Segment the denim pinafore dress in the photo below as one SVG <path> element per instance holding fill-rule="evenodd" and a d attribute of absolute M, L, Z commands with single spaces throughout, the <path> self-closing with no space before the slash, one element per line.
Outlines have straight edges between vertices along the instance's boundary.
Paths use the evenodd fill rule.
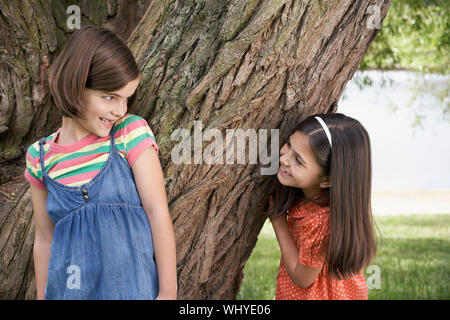
<path fill-rule="evenodd" d="M 40 160 L 43 176 L 43 182 L 48 191 L 47 212 L 55 224 L 49 262 L 47 284 L 45 290 L 45 299 L 155 299 L 158 293 L 158 279 L 150 225 L 139 196 L 131 169 L 126 160 L 122 158 L 115 146 L 114 137 L 115 126 L 110 131 L 110 153 L 104 166 L 92 180 L 81 186 L 66 186 L 49 177 L 44 166 L 43 153 L 45 138 L 39 139 L 40 151 Z"/>

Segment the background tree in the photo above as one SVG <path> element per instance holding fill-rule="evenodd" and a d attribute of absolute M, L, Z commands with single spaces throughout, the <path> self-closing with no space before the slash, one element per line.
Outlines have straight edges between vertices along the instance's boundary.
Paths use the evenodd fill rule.
<path fill-rule="evenodd" d="M 399 69 L 430 73 L 448 74 L 450 70 L 450 36 L 448 32 L 450 25 L 450 2 L 445 0 L 396 0 L 392 5 L 383 24 L 383 28 L 366 53 L 360 65 L 360 69 L 395 70 Z"/>
<path fill-rule="evenodd" d="M 128 2 L 120 1 L 78 1 L 82 14 L 82 25 L 95 24 L 108 26 L 126 38 L 137 60 L 143 75 L 136 107 L 128 112 L 145 117 L 153 130 L 160 149 L 160 159 L 164 171 L 170 211 L 175 225 L 180 299 L 230 299 L 236 296 L 242 280 L 242 269 L 254 246 L 265 218 L 261 214 L 267 206 L 267 195 L 271 187 L 269 177 L 260 174 L 260 164 L 250 164 L 247 156 L 245 164 L 175 164 L 171 159 L 171 151 L 178 142 L 169 137 L 176 128 L 185 128 L 193 135 L 195 121 L 201 121 L 204 129 L 217 128 L 225 138 L 227 129 L 280 129 L 280 142 L 299 120 L 317 112 L 334 112 L 345 85 L 357 69 L 364 54 L 379 30 L 373 27 L 373 21 L 382 23 L 391 1 L 296 1 L 270 0 L 182 1 L 169 0 Z M 48 67 L 63 45 L 68 32 L 66 24 L 68 4 L 61 1 L 29 1 L 23 5 L 0 0 L 1 53 L 0 148 L 2 155 L 2 196 L 0 219 L 0 298 L 34 298 L 32 247 L 34 229 L 28 184 L 22 176 L 24 168 L 24 151 L 32 142 L 55 131 L 61 123 L 49 97 L 46 76 Z"/>
<path fill-rule="evenodd" d="M 383 72 L 388 71 L 402 70 L 410 72 L 415 78 L 415 84 L 411 87 L 412 97 L 407 106 L 415 116 L 414 126 L 421 126 L 426 113 L 433 109 L 439 112 L 443 121 L 450 122 L 450 101 L 449 97 L 450 83 L 448 76 L 450 72 L 450 36 L 448 31 L 450 27 L 450 2 L 446 0 L 398 0 L 393 2 L 383 23 L 383 27 L 366 53 L 360 65 L 359 71 L 382 70 L 382 85 L 386 86 L 393 85 L 395 81 L 391 78 L 392 72 Z M 369 72 L 357 72 L 353 79 L 362 90 L 373 84 L 373 80 Z M 434 96 L 436 103 L 421 103 L 420 99 L 426 96 Z M 402 106 L 391 105 L 393 110 L 406 107 Z M 434 74 L 431 82 L 429 75 Z"/>

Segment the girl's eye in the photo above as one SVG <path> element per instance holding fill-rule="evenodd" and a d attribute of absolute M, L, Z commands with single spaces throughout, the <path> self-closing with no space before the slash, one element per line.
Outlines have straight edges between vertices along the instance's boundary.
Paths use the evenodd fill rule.
<path fill-rule="evenodd" d="M 104 99 L 108 101 L 111 101 L 113 98 L 113 96 L 104 96 Z"/>
<path fill-rule="evenodd" d="M 303 165 L 303 164 L 296 156 L 296 162 L 301 165 Z"/>

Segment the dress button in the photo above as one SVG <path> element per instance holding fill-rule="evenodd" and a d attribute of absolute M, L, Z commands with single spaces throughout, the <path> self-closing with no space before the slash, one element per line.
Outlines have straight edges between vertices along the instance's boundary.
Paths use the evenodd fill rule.
<path fill-rule="evenodd" d="M 88 198 L 88 195 L 84 195 L 84 199 L 88 200 L 89 196 Z"/>
<path fill-rule="evenodd" d="M 87 194 L 87 190 L 85 189 L 83 189 L 81 190 L 84 195 L 86 195 Z"/>

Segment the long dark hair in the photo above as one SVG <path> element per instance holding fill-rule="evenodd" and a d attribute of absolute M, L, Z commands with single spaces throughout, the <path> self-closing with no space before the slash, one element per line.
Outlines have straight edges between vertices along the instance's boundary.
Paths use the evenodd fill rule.
<path fill-rule="evenodd" d="M 329 195 L 330 210 L 328 247 L 325 260 L 327 272 L 334 279 L 346 278 L 361 271 L 364 267 L 368 266 L 376 253 L 376 237 L 371 207 L 371 151 L 369 135 L 359 121 L 339 113 L 317 115 L 323 119 L 330 131 L 332 140 L 332 149 L 322 126 L 314 116 L 309 117 L 300 123 L 287 138 L 294 133 L 298 131 L 308 136 L 310 146 L 315 156 L 317 161 L 331 181 L 331 187 L 326 189 L 324 194 Z M 268 214 L 277 215 L 285 213 L 295 201 L 305 197 L 301 189 L 281 185 L 275 174 L 273 178 L 274 190 L 271 195 L 273 199 L 273 205 Z"/>
<path fill-rule="evenodd" d="M 111 31 L 105 28 L 97 26 L 86 26 L 73 33 L 56 59 L 49 68 L 49 89 L 57 108 L 63 116 L 74 118 L 83 116 L 82 96 L 85 88 L 109 92 L 118 90 L 139 76 L 140 72 L 133 55 L 125 43 Z M 137 91 L 128 99 L 127 107 L 131 108 L 135 102 Z"/>

